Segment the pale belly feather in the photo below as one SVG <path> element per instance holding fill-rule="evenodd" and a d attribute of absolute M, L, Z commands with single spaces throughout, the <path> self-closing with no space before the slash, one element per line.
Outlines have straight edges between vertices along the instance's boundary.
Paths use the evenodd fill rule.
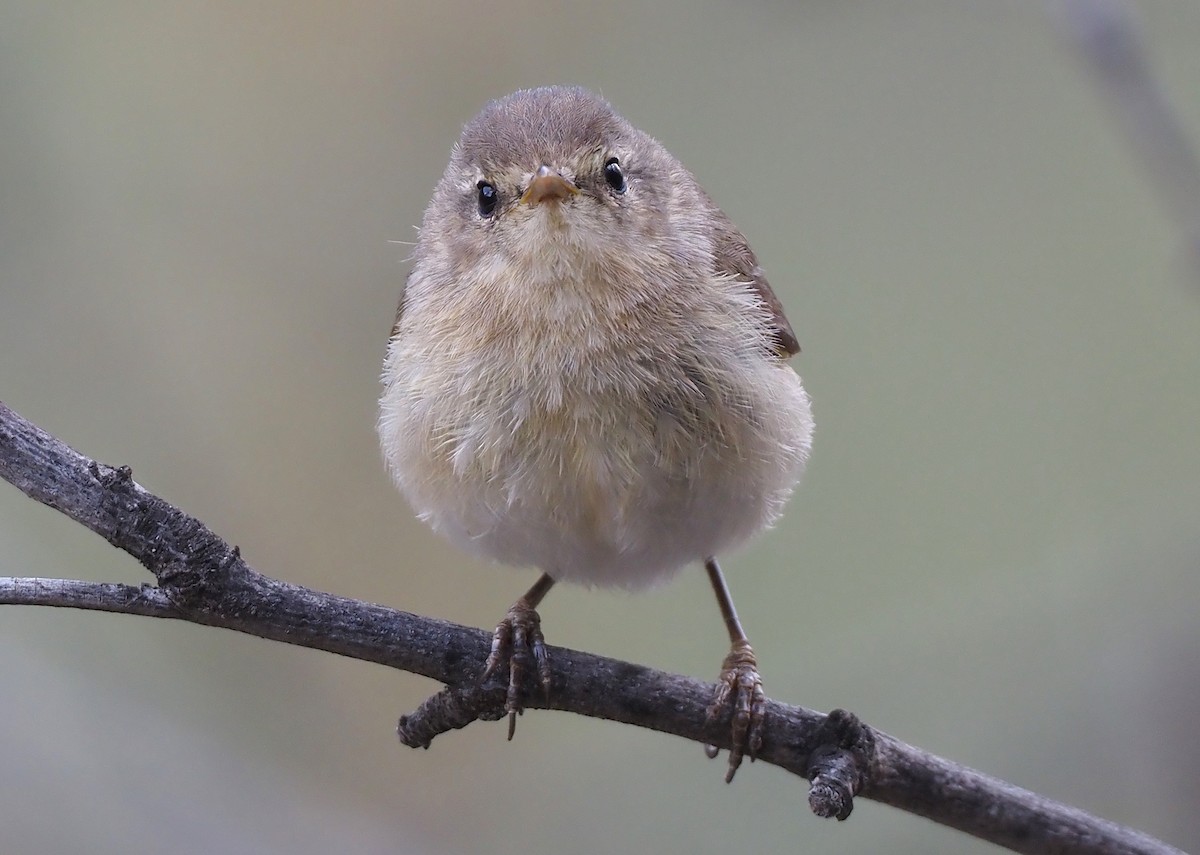
<path fill-rule="evenodd" d="M 722 552 L 774 522 L 797 480 L 807 455 L 811 428 L 807 398 L 796 374 L 786 365 L 755 354 L 746 358 L 736 376 L 713 374 L 712 363 L 680 353 L 646 371 L 619 355 L 589 354 L 590 366 L 546 357 L 523 377 L 509 378 L 492 367 L 529 354 L 470 354 L 448 383 L 445 371 L 433 375 L 421 369 L 430 359 L 403 353 L 402 343 L 389 358 L 391 382 L 383 396 L 380 427 L 394 479 L 421 518 L 460 546 L 504 563 L 535 566 L 558 579 L 634 588 L 654 584 L 689 562 Z"/>

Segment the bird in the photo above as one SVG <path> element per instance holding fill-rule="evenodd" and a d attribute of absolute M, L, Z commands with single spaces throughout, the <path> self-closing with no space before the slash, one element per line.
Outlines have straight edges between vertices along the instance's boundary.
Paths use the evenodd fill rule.
<path fill-rule="evenodd" d="M 789 360 L 800 349 L 794 332 L 746 239 L 687 169 L 656 140 L 621 117 L 606 100 L 582 87 L 548 86 L 517 91 L 487 104 L 463 129 L 422 219 L 383 364 L 378 431 L 387 470 L 418 518 L 462 549 L 503 564 L 536 568 L 542 574 L 497 625 L 481 680 L 508 678 L 505 706 L 511 739 L 531 681 L 550 693 L 551 673 L 538 608 L 557 582 L 636 590 L 658 585 L 692 563 L 705 567 L 731 642 L 707 714 L 711 723 L 729 721 L 731 743 L 726 780 L 762 749 L 766 703 L 757 661 L 716 558 L 777 522 L 810 454 L 813 426 L 810 398 Z"/>

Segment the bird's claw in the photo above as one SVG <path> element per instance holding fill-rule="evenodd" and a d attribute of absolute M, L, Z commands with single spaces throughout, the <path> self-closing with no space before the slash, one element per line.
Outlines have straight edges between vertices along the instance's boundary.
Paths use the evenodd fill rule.
<path fill-rule="evenodd" d="M 509 610 L 506 616 L 495 629 L 491 649 L 480 681 L 485 682 L 498 673 L 507 665 L 509 675 L 505 707 L 509 719 L 508 740 L 512 739 L 515 733 L 517 715 L 523 712 L 523 688 L 531 672 L 531 662 L 536 671 L 543 694 L 548 698 L 551 686 L 551 674 L 549 660 L 540 626 L 540 617 L 535 609 L 523 600 L 518 600 Z"/>
<path fill-rule="evenodd" d="M 708 723 L 718 722 L 728 715 L 730 720 L 732 746 L 730 750 L 726 782 L 731 783 L 745 756 L 755 760 L 761 747 L 765 717 L 766 701 L 753 649 L 746 640 L 734 642 L 729 654 L 724 661 L 713 700 L 707 711 Z M 715 746 L 709 745 L 704 749 L 710 758 L 715 758 L 720 750 Z"/>

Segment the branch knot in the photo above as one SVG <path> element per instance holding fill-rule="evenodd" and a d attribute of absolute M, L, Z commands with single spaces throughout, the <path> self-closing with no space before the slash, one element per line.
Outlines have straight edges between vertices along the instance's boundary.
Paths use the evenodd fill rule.
<path fill-rule="evenodd" d="M 502 687 L 485 688 L 476 685 L 464 687 L 448 686 L 428 698 L 413 712 L 400 717 L 397 730 L 401 743 L 408 747 L 428 749 L 434 737 L 454 729 L 462 729 L 476 720 L 495 721 L 505 716 L 506 690 Z"/>
<path fill-rule="evenodd" d="M 834 817 L 840 821 L 847 819 L 853 810 L 853 797 L 861 792 L 867 782 L 874 761 L 875 745 L 873 733 L 854 714 L 842 709 L 835 709 L 826 718 L 817 731 L 815 738 L 819 745 L 809 755 L 806 777 L 810 780 L 809 805 L 814 814 L 824 818 Z"/>

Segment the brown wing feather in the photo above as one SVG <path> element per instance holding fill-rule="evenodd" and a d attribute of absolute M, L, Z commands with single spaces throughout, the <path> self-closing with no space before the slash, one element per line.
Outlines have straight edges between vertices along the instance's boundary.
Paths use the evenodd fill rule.
<path fill-rule="evenodd" d="M 773 291 L 745 237 L 719 208 L 713 204 L 712 209 L 712 221 L 715 229 L 714 242 L 715 262 L 718 272 L 728 274 L 751 285 L 772 317 L 773 324 L 774 350 L 780 357 L 785 359 L 799 352 L 800 347 L 780 301 Z"/>

